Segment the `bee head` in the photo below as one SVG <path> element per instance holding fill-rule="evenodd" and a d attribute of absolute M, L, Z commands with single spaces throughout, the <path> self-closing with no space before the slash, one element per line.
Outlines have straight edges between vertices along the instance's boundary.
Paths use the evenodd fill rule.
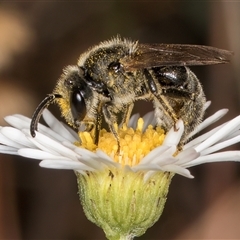
<path fill-rule="evenodd" d="M 48 95 L 39 105 L 36 109 L 33 115 L 30 127 L 30 130 L 32 137 L 35 137 L 38 123 L 44 109 L 48 107 L 52 103 L 57 103 L 60 109 L 62 115 L 70 126 L 73 126 L 74 128 L 78 128 L 80 122 L 85 118 L 88 112 L 89 119 L 94 112 L 92 107 L 96 105 L 96 96 L 94 99 L 94 95 L 92 91 L 84 81 L 81 75 L 81 70 L 76 66 L 68 66 L 64 71 L 57 83 L 53 93 Z"/>

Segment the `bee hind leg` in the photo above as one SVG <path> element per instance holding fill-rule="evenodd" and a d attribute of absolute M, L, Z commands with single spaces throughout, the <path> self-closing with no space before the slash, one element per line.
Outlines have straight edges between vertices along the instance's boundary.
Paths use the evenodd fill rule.
<path fill-rule="evenodd" d="M 144 70 L 144 74 L 146 79 L 146 83 L 148 86 L 151 93 L 153 94 L 154 98 L 154 102 L 159 102 L 159 104 L 155 104 L 161 106 L 161 108 L 165 113 L 166 114 L 170 116 L 174 121 L 176 123 L 178 119 L 176 114 L 173 109 L 169 103 L 167 99 L 164 95 L 164 92 L 162 88 L 161 87 L 157 87 L 157 85 L 155 81 L 150 73 L 147 69 Z"/>

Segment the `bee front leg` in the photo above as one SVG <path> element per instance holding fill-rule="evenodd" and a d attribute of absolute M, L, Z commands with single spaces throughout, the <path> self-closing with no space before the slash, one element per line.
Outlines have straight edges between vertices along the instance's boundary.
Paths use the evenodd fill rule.
<path fill-rule="evenodd" d="M 90 120 L 85 120 L 80 123 L 78 129 L 78 131 L 83 132 L 85 131 L 90 133 L 91 136 L 93 140 L 94 144 L 97 144 L 99 140 L 99 136 L 101 124 L 101 117 L 97 117 L 96 121 Z"/>
<path fill-rule="evenodd" d="M 89 132 L 94 142 L 94 144 L 98 144 L 100 131 L 102 122 L 102 121 L 103 112 L 102 114 L 103 109 L 103 103 L 100 101 L 99 100 L 96 104 L 96 106 L 92 111 L 88 111 L 92 114 L 90 114 L 81 121 L 77 122 L 75 122 L 75 125 L 78 126 L 78 131 L 82 132 L 84 131 Z"/>
<path fill-rule="evenodd" d="M 117 131 L 115 127 L 115 123 L 116 125 L 117 123 L 116 113 L 113 111 L 113 107 L 111 103 L 105 103 L 102 110 L 105 120 L 108 125 L 110 130 L 113 134 L 117 141 L 118 145 L 118 149 L 120 148 L 120 144 L 119 137 Z"/>
<path fill-rule="evenodd" d="M 116 128 L 116 124 L 118 124 L 117 117 L 118 114 L 123 114 L 123 116 L 121 116 L 120 124 L 118 125 L 126 124 L 124 123 L 128 124 L 129 119 L 134 105 L 133 103 L 126 105 L 121 105 L 121 107 L 116 107 L 116 105 L 112 106 L 114 105 L 110 102 L 108 102 L 104 104 L 103 109 L 103 113 L 105 120 L 108 125 L 110 130 L 113 134 L 117 141 L 118 147 L 118 152 L 120 149 L 120 141 L 118 133 Z"/>
<path fill-rule="evenodd" d="M 97 112 L 95 113 L 96 115 L 94 119 L 95 119 L 93 128 L 90 133 L 91 133 L 92 136 L 94 140 L 94 143 L 97 144 L 99 140 L 99 136 L 101 128 L 103 112 L 103 103 L 101 102 L 99 102 L 97 110 L 96 110 Z"/>

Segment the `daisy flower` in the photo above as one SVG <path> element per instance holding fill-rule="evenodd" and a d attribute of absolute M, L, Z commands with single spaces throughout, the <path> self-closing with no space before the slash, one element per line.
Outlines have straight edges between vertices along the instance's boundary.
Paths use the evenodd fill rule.
<path fill-rule="evenodd" d="M 188 168 L 205 163 L 227 161 L 240 161 L 240 151 L 218 151 L 240 141 L 240 115 L 233 119 L 201 135 L 198 133 L 221 118 L 227 113 L 227 109 L 222 109 L 203 121 L 190 135 L 187 143 L 179 149 L 179 143 L 184 130 L 183 121 L 179 120 L 174 128 L 165 133 L 161 127 L 154 127 L 156 123 L 153 112 L 147 114 L 142 118 L 137 115 L 132 116 L 128 126 L 119 127 L 118 132 L 120 139 L 120 150 L 114 136 L 105 130 L 101 130 L 98 146 L 94 144 L 90 134 L 86 132 L 75 133 L 72 129 L 60 122 L 46 109 L 43 113 L 44 120 L 49 127 L 39 124 L 35 139 L 30 134 L 29 128 L 31 119 L 21 115 L 13 115 L 5 117 L 6 122 L 11 126 L 0 127 L 0 153 L 13 154 L 40 160 L 40 167 L 60 169 L 70 169 L 75 171 L 77 178 L 80 199 L 87 218 L 102 228 L 108 239 L 132 239 L 136 236 L 140 236 L 159 219 L 163 210 L 171 181 L 176 173 L 188 178 L 193 178 Z M 205 109 L 209 106 L 211 102 L 206 102 Z M 194 137 L 197 133 L 199 137 Z"/>

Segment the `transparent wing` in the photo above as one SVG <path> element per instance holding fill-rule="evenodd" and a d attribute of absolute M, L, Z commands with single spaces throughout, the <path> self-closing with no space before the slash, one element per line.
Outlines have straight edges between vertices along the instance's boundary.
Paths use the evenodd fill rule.
<path fill-rule="evenodd" d="M 229 60 L 233 53 L 229 51 L 207 46 L 198 45 L 178 44 L 139 44 L 138 49 L 136 53 L 132 55 L 122 59 L 121 62 L 126 70 L 131 70 L 138 69 L 155 67 L 160 66 L 170 66 L 199 65 L 209 65 L 214 64 L 225 63 L 229 62 Z"/>

